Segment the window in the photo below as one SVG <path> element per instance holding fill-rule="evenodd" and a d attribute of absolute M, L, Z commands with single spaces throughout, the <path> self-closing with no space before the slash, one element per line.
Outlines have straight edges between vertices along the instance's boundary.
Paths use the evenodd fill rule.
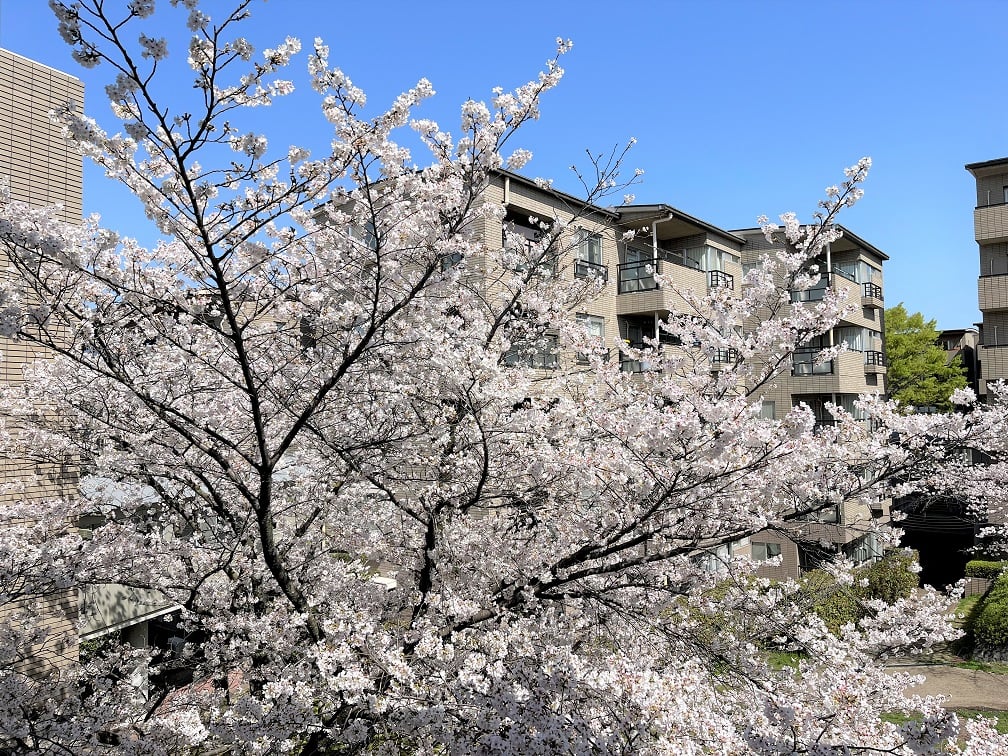
<path fill-rule="evenodd" d="M 775 402 L 764 400 L 761 405 L 759 417 L 767 419 L 775 419 Z"/>
<path fill-rule="evenodd" d="M 516 272 L 523 273 L 532 270 L 537 276 L 548 277 L 555 276 L 557 264 L 554 250 L 542 250 L 537 247 L 543 235 L 543 231 L 519 224 L 513 221 L 508 221 L 502 228 L 502 247 L 513 253 L 506 265 L 510 269 Z"/>
<path fill-rule="evenodd" d="M 868 416 L 865 410 L 859 407 L 854 403 L 858 401 L 858 396 L 853 394 L 839 394 L 837 397 L 837 404 L 842 408 L 856 420 L 866 420 Z"/>
<path fill-rule="evenodd" d="M 856 260 L 833 262 L 833 272 L 853 282 L 862 284 L 873 282 L 873 276 L 880 272 L 863 260 L 858 259 Z"/>
<path fill-rule="evenodd" d="M 464 257 L 462 252 L 453 252 L 451 253 L 447 253 L 441 256 L 440 265 L 442 271 L 446 271 L 460 263 Z"/>
<path fill-rule="evenodd" d="M 654 260 L 652 250 L 639 247 L 627 246 L 623 252 L 623 261 L 618 267 L 618 286 L 616 291 L 620 294 L 657 289 L 657 284 L 653 275 L 661 270 L 659 264 Z"/>
<path fill-rule="evenodd" d="M 599 347 L 604 347 L 604 318 L 600 316 L 585 314 L 577 314 L 577 322 L 585 329 L 593 340 L 597 340 Z M 588 353 L 578 353 L 577 358 L 578 362 L 583 364 L 588 362 Z"/>
<path fill-rule="evenodd" d="M 596 233 L 592 233 L 585 230 L 579 230 L 577 260 L 600 266 L 602 265 L 602 242 L 601 235 Z"/>
<path fill-rule="evenodd" d="M 765 561 L 781 555 L 781 546 L 779 543 L 751 541 L 752 553 L 752 559 L 756 561 Z"/>
<path fill-rule="evenodd" d="M 574 268 L 575 277 L 584 278 L 601 277 L 603 281 L 607 281 L 608 270 L 602 261 L 602 240 L 601 235 L 583 230 L 579 230 L 577 253 Z"/>
<path fill-rule="evenodd" d="M 878 333 L 869 329 L 855 326 L 844 326 L 836 328 L 835 332 L 836 344 L 844 343 L 851 351 L 869 351 L 873 343 L 873 334 Z"/>
<path fill-rule="evenodd" d="M 815 375 L 828 375 L 833 373 L 833 360 L 818 361 L 818 357 L 823 348 L 816 347 L 797 348 L 792 355 L 792 375 L 798 376 Z"/>
<path fill-rule="evenodd" d="M 841 515 L 840 506 L 836 504 L 825 504 L 821 506 L 803 514 L 798 519 L 808 522 L 818 522 L 823 523 L 836 524 L 841 522 Z"/>
<path fill-rule="evenodd" d="M 362 245 L 372 252 L 378 250 L 378 235 L 373 221 L 368 220 L 363 227 L 351 226 L 349 230 L 350 238 L 355 242 Z"/>
<path fill-rule="evenodd" d="M 1008 204 L 1008 186 L 1003 186 L 1003 201 Z"/>
<path fill-rule="evenodd" d="M 685 266 L 693 269 L 700 270 L 704 270 L 705 254 L 705 248 L 694 248 L 683 250 L 683 262 Z"/>
<path fill-rule="evenodd" d="M 503 356 L 503 363 L 508 366 L 521 366 L 540 369 L 555 369 L 559 367 L 557 341 L 557 336 L 547 334 L 537 338 L 521 339 L 513 342 L 508 350 Z"/>

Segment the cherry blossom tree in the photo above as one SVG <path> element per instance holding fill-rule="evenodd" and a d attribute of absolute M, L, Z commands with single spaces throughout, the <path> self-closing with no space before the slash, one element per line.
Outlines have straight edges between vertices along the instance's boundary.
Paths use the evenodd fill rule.
<path fill-rule="evenodd" d="M 45 466 L 77 459 L 85 484 L 77 496 L 27 503 L 15 516 L 30 526 L 0 528 L 0 601 L 107 582 L 157 591 L 174 605 L 194 684 L 174 688 L 157 682 L 178 659 L 171 652 L 112 645 L 50 678 L 26 678 L 0 655 L 0 730 L 14 751 L 173 753 L 225 747 L 251 753 L 562 752 L 751 753 L 956 752 L 959 735 L 971 736 L 971 753 L 1002 753 L 1008 744 L 984 722 L 960 723 L 934 699 L 905 694 L 913 679 L 883 670 L 883 658 L 952 638 L 947 599 L 930 591 L 873 611 L 835 636 L 818 620 L 794 583 L 761 580 L 748 558 L 718 558 L 722 547 L 807 514 L 827 501 L 874 495 L 881 480 L 915 460 L 912 440 L 935 434 L 875 402 L 871 411 L 905 429 L 898 443 L 837 410 L 837 426 L 817 430 L 809 408 L 796 407 L 780 422 L 759 417 L 760 389 L 788 363 L 792 348 L 830 327 L 848 305 L 830 292 L 820 301 L 791 303 L 786 290 L 815 285 L 814 259 L 838 234 L 833 217 L 859 199 L 869 161 L 852 166 L 805 226 L 790 214 L 765 230 L 788 243 L 748 276 L 743 294 L 679 292 L 692 309 L 661 326 L 688 349 L 617 347 L 659 369 L 636 377 L 621 372 L 575 318 L 578 304 L 598 294 L 602 281 L 544 276 L 544 267 L 573 246 L 576 215 L 539 219 L 539 240 L 487 234 L 504 222 L 504 208 L 485 199 L 494 172 L 524 167 L 530 153 L 505 147 L 563 75 L 556 56 L 530 84 L 464 105 L 457 137 L 412 112 L 434 92 L 424 79 L 377 117 L 365 117 L 364 98 L 318 40 L 305 57 L 333 142 L 327 155 L 274 147 L 255 127 L 255 111 L 293 91 L 283 72 L 301 48 L 295 39 L 258 53 L 238 33 L 251 0 L 214 21 L 192 0 L 182 0 L 192 38 L 187 57 L 197 85 L 189 99 L 163 91 L 157 70 L 167 46 L 137 29 L 155 10 L 152 0 L 134 0 L 116 15 L 102 0 L 52 1 L 62 34 L 81 63 L 110 69 L 109 96 L 123 132 L 111 136 L 72 109 L 58 115 L 72 143 L 137 195 L 163 241 L 148 249 L 90 219 L 75 227 L 52 213 L 5 200 L 0 207 L 0 238 L 12 276 L 2 282 L 2 334 L 48 354 L 25 368 L 26 381 L 0 389 L 4 452 Z M 508 356 L 550 334 L 559 352 L 585 354 L 588 366 L 544 372 Z M 619 150 L 585 172 L 586 209 L 623 190 Z M 4 648 L 25 648 L 34 629 L 7 622 Z M 778 648 L 801 654 L 799 667 L 772 668 L 767 653 Z M 148 663 L 152 684 L 143 696 L 126 672 Z M 734 361 L 711 372 L 714 349 L 733 349 Z M 392 139 L 411 128 L 424 158 Z M 69 526 L 86 517 L 99 522 L 84 541 Z M 758 316 L 760 325 L 744 334 L 729 326 Z"/>

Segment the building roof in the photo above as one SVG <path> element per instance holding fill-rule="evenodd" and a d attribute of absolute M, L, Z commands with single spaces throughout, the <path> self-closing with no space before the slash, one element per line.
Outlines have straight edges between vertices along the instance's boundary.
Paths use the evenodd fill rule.
<path fill-rule="evenodd" d="M 881 250 L 854 233 L 844 226 L 837 224 L 843 233 L 844 237 L 849 239 L 855 243 L 860 247 L 878 256 L 883 260 L 890 260 L 889 256 Z"/>
<path fill-rule="evenodd" d="M 700 229 L 717 235 L 741 245 L 745 243 L 745 239 L 732 232 L 715 226 L 664 203 L 654 204 L 623 205 L 616 208 L 620 220 L 626 222 L 633 222 L 651 219 L 658 220 L 676 220 L 684 222 Z"/>
<path fill-rule="evenodd" d="M 505 178 L 521 183 L 528 187 L 554 196 L 567 202 L 584 208 L 597 213 L 605 215 L 614 220 L 618 220 L 620 214 L 611 208 L 606 208 L 590 203 L 585 200 L 553 188 L 540 185 L 537 181 L 513 172 L 503 169 L 499 169 L 494 172 Z"/>
<path fill-rule="evenodd" d="M 62 76 L 76 81 L 80 81 L 79 77 L 65 71 L 60 70 L 46 64 L 23 55 L 7 48 L 0 47 L 0 53 L 7 53 L 30 63 L 31 65 L 40 67 L 51 71 Z"/>
<path fill-rule="evenodd" d="M 877 256 L 884 261 L 891 258 L 884 252 L 868 242 L 841 224 L 836 224 L 843 234 L 841 238 L 845 238 L 849 240 L 859 247 Z M 731 233 L 738 234 L 743 234 L 762 233 L 762 228 L 754 227 L 755 228 L 736 229 Z"/>
<path fill-rule="evenodd" d="M 1008 157 L 1005 157 L 996 159 L 966 164 L 965 169 L 969 171 L 976 177 L 994 172 L 1000 172 L 996 169 L 1008 168 Z"/>

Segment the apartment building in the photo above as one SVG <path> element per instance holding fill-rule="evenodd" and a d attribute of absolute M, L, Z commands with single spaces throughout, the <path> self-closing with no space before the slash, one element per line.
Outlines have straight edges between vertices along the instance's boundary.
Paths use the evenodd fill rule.
<path fill-rule="evenodd" d="M 811 289 L 791 292 L 791 302 L 821 300 L 829 289 L 841 294 L 854 308 L 829 332 L 800 347 L 793 352 L 791 370 L 767 385 L 764 395 L 764 415 L 777 418 L 801 402 L 812 408 L 819 426 L 835 423 L 827 405 L 839 406 L 857 418 L 861 414 L 855 403 L 860 394 L 885 394 L 885 374 L 883 265 L 889 256 L 843 226 L 843 237 L 829 245 L 816 264 L 821 277 Z M 765 532 L 752 537 L 754 559 L 781 555 L 782 565 L 766 570 L 773 577 L 792 576 L 839 552 L 858 563 L 881 555 L 871 525 L 889 518 L 889 499 L 879 498 L 869 501 L 850 501 L 825 507 L 791 527 L 788 534 Z M 746 240 L 743 250 L 743 267 L 757 265 L 762 257 L 776 248 L 757 227 L 734 232 Z M 822 349 L 843 344 L 847 346 L 834 360 L 817 362 L 815 358 Z"/>
<path fill-rule="evenodd" d="M 946 362 L 950 365 L 957 362 L 962 365 L 966 372 L 967 385 L 979 395 L 979 355 L 980 333 L 977 327 L 958 329 L 946 329 L 939 332 L 938 345 L 946 352 Z"/>
<path fill-rule="evenodd" d="M 1008 157 L 965 165 L 966 170 L 972 174 L 976 182 L 976 203 L 974 211 L 974 236 L 979 248 L 978 304 L 981 312 L 979 356 L 978 360 L 979 372 L 978 388 L 981 398 L 986 396 L 988 382 L 1008 379 Z"/>
<path fill-rule="evenodd" d="M 682 311 L 685 303 L 672 291 L 658 287 L 655 275 L 674 271 L 680 286 L 705 293 L 710 286 L 737 289 L 741 282 L 741 249 L 744 239 L 664 204 L 623 206 L 615 210 L 586 205 L 584 201 L 557 191 L 545 191 L 527 178 L 504 171 L 497 175 L 485 193 L 487 201 L 503 203 L 507 210 L 505 223 L 509 231 L 534 240 L 543 230 L 529 219 L 577 218 L 575 236 L 566 258 L 551 262 L 554 273 L 581 278 L 600 277 L 606 284 L 601 294 L 586 302 L 578 316 L 615 358 L 617 340 L 634 348 L 644 347 L 646 338 L 668 341 L 668 334 L 658 332 L 657 323 L 674 311 Z M 536 356 L 521 359 L 536 367 L 555 368 L 561 361 L 555 350 L 539 349 Z M 644 372 L 648 365 L 620 354 L 621 368 L 628 372 Z M 501 229 L 488 229 L 488 242 L 501 238 Z M 631 241 L 622 239 L 627 231 L 634 232 Z M 728 361 L 727 353 L 713 358 Z"/>
<path fill-rule="evenodd" d="M 80 222 L 82 213 L 82 158 L 69 150 L 59 128 L 50 122 L 49 112 L 72 100 L 83 105 L 83 84 L 76 78 L 0 48 L 0 178 L 8 182 L 13 199 L 36 206 L 59 205 L 61 218 L 68 222 Z M 31 674 L 41 674 L 77 656 L 78 595 L 73 589 L 0 606 L 0 623 L 25 611 L 49 627 L 49 639 L 42 646 L 20 650 L 25 655 L 15 665 L 19 670 Z M 0 480 L 5 486 L 17 484 L 30 476 L 34 481 L 21 492 L 0 494 L 0 507 L 3 499 L 73 495 L 77 480 L 76 467 L 71 460 L 64 465 L 44 467 L 18 459 L 5 459 L 0 462 Z M 45 358 L 23 342 L 4 341 L 0 346 L 4 358 L 0 366 L 0 379 L 10 384 L 21 383 L 23 366 L 30 361 Z M 0 262 L 0 276 L 11 274 Z"/>
<path fill-rule="evenodd" d="M 82 157 L 67 146 L 60 127 L 51 122 L 49 112 L 72 102 L 83 108 L 84 88 L 80 79 L 0 48 L 0 175 L 10 186 L 12 199 L 38 207 L 58 205 L 60 219 L 74 224 L 82 221 Z M 150 634 L 165 634 L 166 628 L 152 627 L 152 622 L 174 609 L 156 593 L 112 583 L 33 598 L 29 603 L 50 630 L 47 644 L 31 651 L 19 670 L 35 675 L 78 657 L 79 642 L 92 641 L 114 634 L 138 647 L 147 646 Z M 4 484 L 22 481 L 29 475 L 37 480 L 18 497 L 76 496 L 79 488 L 79 461 L 69 459 L 61 467 L 44 467 L 21 460 L 6 459 L 0 462 L 0 475 Z M 15 384 L 23 380 L 22 367 L 32 360 L 44 359 L 46 355 L 22 342 L 5 341 L 0 347 L 5 359 L 0 364 L 0 380 Z M 18 611 L 18 606 L 0 606 L 0 622 L 5 612 Z M 87 522 L 67 524 L 81 527 L 80 533 L 87 535 Z M 144 685 L 142 670 L 138 670 L 138 686 Z M 0 275 L 10 275 L 0 263 Z"/>
<path fill-rule="evenodd" d="M 723 230 L 666 204 L 620 206 L 612 210 L 594 207 L 566 194 L 545 190 L 518 174 L 499 173 L 487 191 L 487 200 L 506 206 L 506 225 L 533 239 L 540 231 L 528 218 L 568 220 L 576 215 L 576 238 L 566 258 L 553 262 L 553 270 L 563 276 L 600 276 L 606 283 L 600 295 L 585 303 L 579 317 L 615 356 L 618 343 L 640 348 L 647 338 L 670 344 L 673 340 L 656 326 L 672 312 L 685 312 L 685 303 L 677 292 L 657 287 L 656 273 L 672 273 L 679 287 L 703 294 L 716 286 L 741 293 L 744 271 L 774 249 L 759 229 Z M 823 275 L 813 289 L 792 292 L 792 301 L 820 300 L 828 288 L 843 292 L 856 308 L 830 332 L 795 351 L 791 371 L 766 386 L 763 415 L 780 419 L 794 405 L 805 402 L 823 425 L 834 422 L 826 406 L 832 402 L 856 415 L 855 399 L 862 393 L 885 393 L 883 265 L 889 256 L 845 228 L 843 237 L 830 245 L 818 266 Z M 888 517 L 888 499 L 826 507 L 808 522 L 795 523 L 792 535 L 766 532 L 735 548 L 748 549 L 756 560 L 781 556 L 781 566 L 766 569 L 776 577 L 792 576 L 839 551 L 859 562 L 879 556 L 871 529 L 872 522 Z M 547 342 L 524 354 L 516 353 L 513 360 L 544 369 L 559 368 L 564 358 Z M 619 352 L 621 370 L 633 373 L 648 371 L 650 365 Z M 815 362 L 815 356 L 825 347 L 842 343 L 849 347 L 830 362 Z M 711 370 L 735 358 L 726 348 L 711 354 Z M 489 243 L 501 230 L 487 229 Z"/>

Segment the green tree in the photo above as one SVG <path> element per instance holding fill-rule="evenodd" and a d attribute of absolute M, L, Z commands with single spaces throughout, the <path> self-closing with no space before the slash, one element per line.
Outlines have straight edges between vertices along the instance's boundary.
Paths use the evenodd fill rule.
<path fill-rule="evenodd" d="M 900 402 L 903 406 L 930 407 L 946 410 L 950 408 L 949 398 L 953 390 L 967 386 L 964 367 L 958 359 L 948 362 L 945 351 L 937 344 L 938 333 L 935 320 L 926 321 L 920 312 L 909 314 L 902 303 L 885 310 L 885 336 L 888 362 L 887 383 L 889 395 Z"/>

